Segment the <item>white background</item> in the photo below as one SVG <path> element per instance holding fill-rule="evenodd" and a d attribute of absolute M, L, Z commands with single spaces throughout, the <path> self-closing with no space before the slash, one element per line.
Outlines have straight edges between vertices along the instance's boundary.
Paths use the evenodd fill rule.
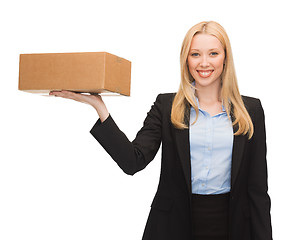
<path fill-rule="evenodd" d="M 116 122 L 132 141 L 158 93 L 177 91 L 180 79 L 179 58 L 181 43 L 187 30 L 195 24 L 204 20 L 218 21 L 226 30 L 231 41 L 238 80 L 241 94 L 260 98 L 265 112 L 267 133 L 269 188 L 272 204 L 271 210 L 274 240 L 301 239 L 301 143 L 301 84 L 301 25 L 302 19 L 298 1 L 198 1 L 81 1 L 32 1 L 11 1 L 1 3 L 0 12 L 1 35 L 0 54 L 1 107 L 0 128 L 0 236 L 0 240 L 39 239 L 141 239 L 153 197 L 157 188 L 160 166 L 160 154 L 142 171 L 132 176 L 125 175 L 89 132 L 98 117 L 93 108 L 88 105 L 61 98 L 47 97 L 18 91 L 18 66 L 20 53 L 73 52 L 106 51 L 132 61 L 132 76 L 131 97 L 104 97 L 104 101 Z"/>

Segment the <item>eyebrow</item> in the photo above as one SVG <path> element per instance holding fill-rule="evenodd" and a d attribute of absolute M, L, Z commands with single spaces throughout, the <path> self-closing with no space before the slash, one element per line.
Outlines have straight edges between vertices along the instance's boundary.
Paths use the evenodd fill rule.
<path fill-rule="evenodd" d="M 215 50 L 219 51 L 219 49 L 217 48 L 211 48 L 213 49 L 209 49 L 209 51 Z M 189 49 L 192 50 L 199 51 L 199 49 Z"/>

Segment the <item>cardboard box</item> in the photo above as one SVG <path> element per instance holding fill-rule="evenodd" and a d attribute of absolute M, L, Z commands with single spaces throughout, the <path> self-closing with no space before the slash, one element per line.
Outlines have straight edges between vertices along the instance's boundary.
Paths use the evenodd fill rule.
<path fill-rule="evenodd" d="M 111 92 L 120 94 L 130 96 L 131 68 L 131 62 L 127 60 L 106 52 L 85 52 L 81 53 L 62 53 L 28 54 L 20 54 L 19 73 L 19 90 L 34 93 L 48 93 L 52 90 L 66 90 L 78 92 L 95 93 L 102 93 Z"/>

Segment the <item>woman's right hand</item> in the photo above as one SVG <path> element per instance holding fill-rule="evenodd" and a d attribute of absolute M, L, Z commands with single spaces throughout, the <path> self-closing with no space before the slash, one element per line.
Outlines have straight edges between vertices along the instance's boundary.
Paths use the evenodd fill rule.
<path fill-rule="evenodd" d="M 101 96 L 97 94 L 95 95 L 89 95 L 77 93 L 69 91 L 64 90 L 62 91 L 52 91 L 48 94 L 53 96 L 60 97 L 70 99 L 88 104 L 95 108 L 98 113 L 99 117 L 102 122 L 106 120 L 109 115 L 109 113 L 103 101 Z"/>

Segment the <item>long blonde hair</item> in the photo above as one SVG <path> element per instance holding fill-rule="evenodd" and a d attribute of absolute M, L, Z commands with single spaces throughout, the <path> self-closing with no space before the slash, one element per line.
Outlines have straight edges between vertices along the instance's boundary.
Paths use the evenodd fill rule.
<path fill-rule="evenodd" d="M 192 91 L 192 83 L 194 80 L 188 69 L 187 59 L 190 49 L 192 39 L 196 33 L 200 33 L 209 34 L 215 36 L 221 43 L 225 51 L 225 63 L 223 71 L 221 75 L 222 82 L 221 95 L 221 99 L 228 116 L 230 118 L 232 112 L 234 119 L 232 123 L 233 126 L 238 124 L 238 130 L 233 134 L 235 135 L 248 134 L 250 140 L 254 132 L 253 124 L 248 112 L 245 107 L 244 103 L 239 92 L 230 42 L 228 37 L 223 27 L 216 22 L 212 21 L 208 22 L 204 21 L 193 26 L 187 33 L 183 41 L 180 55 L 181 75 L 181 80 L 179 89 L 173 101 L 171 113 L 171 120 L 174 126 L 179 129 L 189 128 L 185 120 L 189 118 L 187 109 L 191 106 L 196 110 L 196 117 L 195 121 L 197 120 L 198 112 L 198 107 L 195 100 L 194 91 Z"/>

